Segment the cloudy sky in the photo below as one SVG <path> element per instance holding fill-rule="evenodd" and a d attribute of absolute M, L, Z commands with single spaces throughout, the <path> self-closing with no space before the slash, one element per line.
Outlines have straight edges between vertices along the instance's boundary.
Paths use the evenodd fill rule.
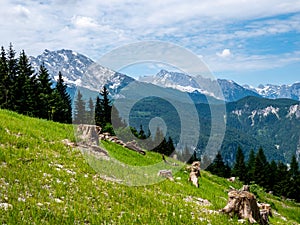
<path fill-rule="evenodd" d="M 97 0 L 51 0 L 47 1 L 37 0 L 1 0 L 0 15 L 0 27 L 1 45 L 7 47 L 10 41 L 18 52 L 24 48 L 28 55 L 36 56 L 42 53 L 44 49 L 54 50 L 63 49 L 71 49 L 83 54 L 97 61 L 102 55 L 120 46 L 138 41 L 156 40 L 170 42 L 188 49 L 201 58 L 218 78 L 232 79 L 242 84 L 256 85 L 263 83 L 289 84 L 300 80 L 300 0 L 195 0 L 188 1 L 176 0 L 138 0 L 134 1 L 116 0 L 101 1 Z"/>

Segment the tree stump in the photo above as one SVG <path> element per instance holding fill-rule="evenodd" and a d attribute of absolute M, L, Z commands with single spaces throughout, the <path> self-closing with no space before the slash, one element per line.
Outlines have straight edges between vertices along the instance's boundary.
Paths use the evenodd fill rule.
<path fill-rule="evenodd" d="M 172 171 L 170 170 L 160 170 L 157 175 L 163 177 L 167 178 L 172 181 L 174 181 L 173 174 L 172 176 Z"/>
<path fill-rule="evenodd" d="M 81 144 L 90 145 L 99 145 L 99 140 L 98 133 L 97 133 L 101 128 L 95 125 L 81 124 L 77 126 L 77 136 Z"/>
<path fill-rule="evenodd" d="M 231 190 L 228 194 L 228 202 L 226 206 L 222 209 L 222 212 L 226 213 L 232 216 L 237 215 L 239 219 L 248 219 L 250 223 L 254 223 L 265 224 L 261 217 L 260 212 L 255 196 L 251 193 L 247 191 Z"/>
<path fill-rule="evenodd" d="M 199 177 L 201 176 L 200 171 L 200 162 L 198 161 L 194 161 L 191 166 L 190 166 L 186 168 L 190 171 L 189 180 L 190 181 L 198 188 L 199 187 L 198 178 Z"/>

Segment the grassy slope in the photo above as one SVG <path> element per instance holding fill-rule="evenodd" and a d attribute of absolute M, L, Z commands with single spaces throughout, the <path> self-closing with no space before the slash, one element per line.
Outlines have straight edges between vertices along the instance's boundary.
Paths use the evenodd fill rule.
<path fill-rule="evenodd" d="M 175 176 L 182 179 L 175 182 L 166 181 L 153 185 L 137 187 L 131 187 L 102 180 L 86 161 L 78 150 L 68 148 L 60 141 L 67 138 L 74 141 L 73 129 L 72 125 L 64 125 L 26 117 L 8 111 L 0 110 L 0 220 L 0 224 L 238 224 L 236 218 L 232 220 L 225 215 L 209 213 L 225 207 L 227 196 L 227 191 L 230 185 L 240 188 L 241 184 L 233 184 L 203 171 L 199 190 L 187 182 L 188 174 L 180 170 Z M 258 188 L 252 187 L 262 201 L 271 203 L 276 210 L 281 216 L 275 215 L 271 220 L 272 224 L 300 224 L 300 207 L 292 202 L 280 200 L 263 192 Z M 160 156 L 153 153 L 143 156 L 110 143 L 102 143 L 108 148 L 111 155 L 125 162 L 135 165 L 143 165 L 152 164 L 160 160 Z M 207 199 L 213 204 L 210 206 L 199 206 L 194 202 L 187 202 L 183 199 L 189 196 L 194 196 Z M 1 207 L 1 203 L 7 203 L 11 205 L 6 211 Z"/>

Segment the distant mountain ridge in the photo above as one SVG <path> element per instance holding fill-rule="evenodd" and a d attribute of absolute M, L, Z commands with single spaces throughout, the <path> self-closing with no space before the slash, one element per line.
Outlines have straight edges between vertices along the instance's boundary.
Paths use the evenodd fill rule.
<path fill-rule="evenodd" d="M 252 87 L 248 85 L 243 85 L 243 87 L 247 89 L 255 92 L 265 98 L 275 99 L 280 98 L 287 98 L 295 100 L 300 100 L 300 82 L 296 82 L 296 83 L 289 85 L 283 84 L 285 85 L 274 85 L 270 84 L 264 85 L 260 85 L 256 88 Z"/>
<path fill-rule="evenodd" d="M 217 99 L 223 99 L 227 102 L 233 102 L 248 96 L 262 97 L 274 99 L 281 98 L 288 98 L 296 100 L 300 100 L 300 83 L 296 83 L 292 85 L 260 85 L 257 89 L 246 85 L 242 86 L 231 80 L 222 79 L 212 80 L 207 78 L 199 77 L 195 81 L 195 77 L 182 73 L 163 70 L 152 76 L 143 77 L 138 82 L 146 82 L 163 87 L 172 88 L 182 92 L 188 92 L 196 102 L 204 96 Z M 121 89 L 136 79 L 131 77 L 114 71 L 97 64 L 88 57 L 74 51 L 63 49 L 55 51 L 45 50 L 42 54 L 36 57 L 28 57 L 32 65 L 37 72 L 39 67 L 43 62 L 50 74 L 53 82 L 56 82 L 58 72 L 61 71 L 65 81 L 71 89 L 80 86 L 95 91 L 99 91 L 100 85 L 107 84 L 111 93 L 117 95 Z M 213 92 L 211 87 L 219 84 L 222 93 Z"/>

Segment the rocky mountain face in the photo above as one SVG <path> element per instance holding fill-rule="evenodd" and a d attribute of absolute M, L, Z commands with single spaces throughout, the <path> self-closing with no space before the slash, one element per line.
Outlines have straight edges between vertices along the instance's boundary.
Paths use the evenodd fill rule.
<path fill-rule="evenodd" d="M 62 74 L 64 80 L 69 87 L 69 90 L 71 94 L 74 92 L 75 86 L 79 86 L 93 91 L 99 91 L 103 84 L 107 84 L 111 93 L 115 93 L 134 80 L 133 78 L 104 67 L 94 62 L 94 61 L 87 57 L 71 50 L 61 49 L 63 50 L 53 51 L 45 50 L 42 54 L 36 57 L 30 57 L 30 62 L 37 72 L 40 67 L 43 63 L 48 70 L 51 77 L 54 83 L 55 83 L 58 77 L 59 70 Z"/>
<path fill-rule="evenodd" d="M 153 76 L 142 77 L 140 80 L 144 82 L 147 82 L 163 87 L 173 88 L 184 92 L 193 93 L 193 96 L 197 95 L 197 93 L 208 96 L 218 99 L 223 99 L 227 102 L 230 102 L 238 100 L 247 96 L 254 96 L 259 97 L 259 94 L 251 90 L 245 88 L 230 80 L 220 79 L 214 80 L 200 76 L 194 77 L 183 73 L 175 72 L 170 72 L 165 70 L 161 70 L 160 72 Z"/>
<path fill-rule="evenodd" d="M 247 85 L 242 86 L 247 89 L 255 92 L 265 98 L 275 99 L 280 98 L 287 98 L 296 100 L 300 100 L 300 82 L 298 82 L 291 85 L 274 85 L 270 84 L 264 85 L 260 85 L 256 88 Z"/>

